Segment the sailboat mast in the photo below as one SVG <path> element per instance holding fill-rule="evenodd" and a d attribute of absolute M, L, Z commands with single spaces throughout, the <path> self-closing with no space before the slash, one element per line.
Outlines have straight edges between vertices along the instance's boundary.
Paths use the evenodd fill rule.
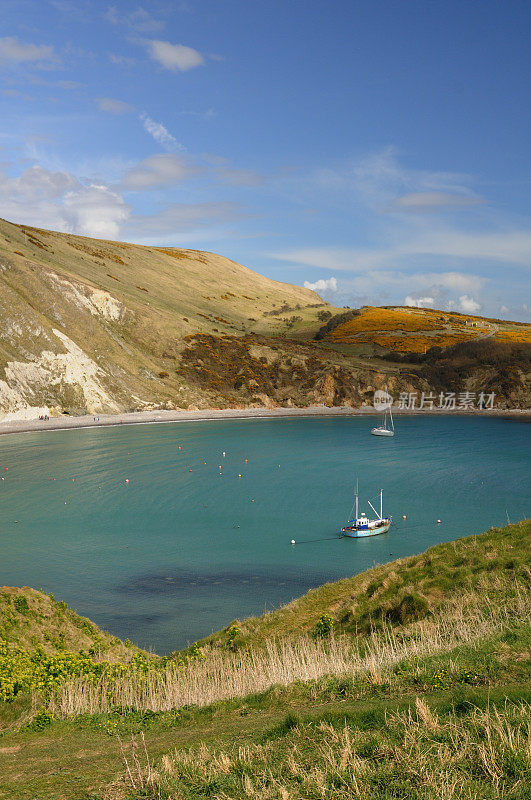
<path fill-rule="evenodd" d="M 358 517 L 358 478 L 357 481 L 356 486 L 355 505 L 355 519 L 359 518 Z"/>
<path fill-rule="evenodd" d="M 383 515 L 383 489 L 381 489 L 380 492 L 380 519 L 382 519 Z"/>

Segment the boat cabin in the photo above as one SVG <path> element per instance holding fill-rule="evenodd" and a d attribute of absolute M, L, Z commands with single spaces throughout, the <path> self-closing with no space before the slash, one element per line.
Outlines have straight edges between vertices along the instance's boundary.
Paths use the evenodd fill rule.
<path fill-rule="evenodd" d="M 361 512 L 363 513 L 357 518 L 353 520 L 349 520 L 349 524 L 353 524 L 356 528 L 363 529 L 367 529 L 369 526 L 369 520 L 365 513 Z"/>

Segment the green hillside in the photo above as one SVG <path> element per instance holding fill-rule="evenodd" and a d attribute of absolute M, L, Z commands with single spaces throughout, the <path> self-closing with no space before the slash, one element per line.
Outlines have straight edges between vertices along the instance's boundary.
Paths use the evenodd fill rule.
<path fill-rule="evenodd" d="M 0 587 L 0 639 L 12 646 L 20 647 L 26 652 L 32 654 L 40 650 L 50 657 L 66 651 L 76 652 L 84 651 L 88 653 L 101 655 L 113 662 L 127 662 L 139 649 L 132 644 L 126 645 L 118 638 L 100 629 L 93 622 L 71 610 L 64 602 L 55 600 L 54 596 L 31 588 Z"/>
<path fill-rule="evenodd" d="M 0 799 L 115 800 L 130 798 L 296 798 L 398 798 L 462 800 L 470 798 L 526 800 L 531 766 L 528 736 L 531 695 L 529 680 L 531 640 L 529 621 L 531 571 L 530 520 L 436 547 L 419 556 L 399 560 L 344 581 L 323 586 L 275 613 L 238 623 L 239 632 L 224 631 L 202 646 L 169 659 L 150 659 L 137 650 L 124 666 L 87 654 L 84 621 L 47 596 L 32 590 L 8 591 L 8 618 L 14 615 L 16 597 L 27 599 L 28 611 L 19 599 L 16 614 L 34 613 L 50 652 L 33 643 L 22 618 L 8 626 L 10 639 L 0 653 L 0 684 L 5 687 L 9 671 L 16 691 L 0 705 Z M 69 627 L 60 646 L 45 633 L 49 617 L 53 636 Z M 33 685 L 30 671 L 41 681 Z M 325 623 L 329 614 L 334 633 Z"/>
<path fill-rule="evenodd" d="M 490 586 L 494 575 L 501 590 L 515 580 L 526 581 L 531 580 L 531 520 L 501 528 L 493 528 L 479 536 L 467 537 L 434 546 L 422 554 L 401 559 L 373 568 L 353 577 L 326 584 L 310 591 L 304 596 L 273 612 L 241 621 L 236 620 L 225 629 L 201 641 L 201 646 L 225 647 L 229 641 L 240 648 L 260 646 L 272 637 L 292 637 L 314 632 L 323 616 L 327 616 L 336 633 L 362 635 L 385 624 L 400 625 L 430 617 L 458 593 L 465 595 Z"/>

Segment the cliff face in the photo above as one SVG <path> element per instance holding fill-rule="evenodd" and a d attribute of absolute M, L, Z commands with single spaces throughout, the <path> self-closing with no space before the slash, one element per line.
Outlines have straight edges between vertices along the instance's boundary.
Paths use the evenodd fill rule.
<path fill-rule="evenodd" d="M 449 314 L 418 309 L 364 309 L 341 314 L 310 290 L 270 280 L 220 255 L 193 250 L 148 247 L 91 239 L 16 225 L 0 220 L 0 420 L 37 417 L 41 414 L 95 414 L 159 408 L 203 408 L 254 406 L 360 405 L 371 401 L 373 391 L 386 385 L 396 398 L 399 391 L 459 390 L 494 390 L 503 407 L 529 407 L 529 326 Z M 437 360 L 431 355 L 425 363 L 419 354 L 431 346 L 474 342 L 487 339 L 495 352 L 476 358 L 461 354 Z"/>

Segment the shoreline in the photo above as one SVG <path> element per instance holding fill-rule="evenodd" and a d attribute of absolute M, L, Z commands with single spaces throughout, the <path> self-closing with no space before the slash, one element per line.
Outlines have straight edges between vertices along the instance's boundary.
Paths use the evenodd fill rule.
<path fill-rule="evenodd" d="M 53 417 L 46 421 L 35 419 L 11 420 L 0 423 L 0 436 L 15 433 L 106 427 L 125 425 L 204 421 L 255 419 L 268 419 L 297 417 L 360 416 L 380 416 L 380 413 L 370 406 L 354 407 L 339 407 L 311 406 L 306 408 L 283 408 L 267 409 L 255 408 L 233 409 L 175 410 L 161 410 L 129 412 L 118 414 Z M 531 418 L 531 409 L 496 409 L 481 411 L 477 409 L 455 410 L 451 412 L 442 409 L 422 410 L 397 409 L 393 412 L 395 416 L 427 415 L 490 417 Z"/>

